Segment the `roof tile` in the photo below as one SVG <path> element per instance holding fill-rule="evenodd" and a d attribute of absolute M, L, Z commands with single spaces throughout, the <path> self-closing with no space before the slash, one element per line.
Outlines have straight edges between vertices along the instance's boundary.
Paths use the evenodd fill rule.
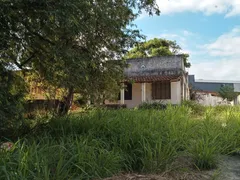
<path fill-rule="evenodd" d="M 172 81 L 177 80 L 182 76 L 171 75 L 167 75 L 165 76 L 140 76 L 128 77 L 127 80 L 133 81 L 138 83 L 141 82 L 148 82 L 163 81 Z"/>

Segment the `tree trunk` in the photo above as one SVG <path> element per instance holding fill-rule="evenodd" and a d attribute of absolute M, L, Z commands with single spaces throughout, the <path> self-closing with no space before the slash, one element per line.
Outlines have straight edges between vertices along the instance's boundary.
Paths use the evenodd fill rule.
<path fill-rule="evenodd" d="M 68 93 L 66 97 L 65 96 L 59 111 L 59 115 L 63 115 L 62 116 L 67 114 L 72 104 L 73 99 L 73 95 L 74 91 L 73 87 L 71 87 L 68 89 Z"/>

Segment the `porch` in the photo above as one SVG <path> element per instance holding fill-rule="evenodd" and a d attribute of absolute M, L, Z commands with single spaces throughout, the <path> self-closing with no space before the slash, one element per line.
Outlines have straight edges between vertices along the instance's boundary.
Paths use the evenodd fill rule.
<path fill-rule="evenodd" d="M 126 105 L 127 108 L 133 108 L 138 106 L 144 102 L 150 102 L 148 103 L 157 102 L 176 104 L 180 104 L 183 98 L 187 98 L 184 92 L 184 85 L 181 78 L 180 77 L 172 76 L 165 76 L 151 77 L 147 76 L 149 77 L 141 77 L 133 78 L 129 79 L 129 81 L 124 83 L 125 87 L 125 88 L 121 90 L 119 97 L 119 100 L 115 103 L 119 104 Z M 107 101 L 104 103 L 109 104 L 114 104 L 114 102 L 112 103 Z M 135 83 L 130 83 L 130 82 L 134 82 Z"/>

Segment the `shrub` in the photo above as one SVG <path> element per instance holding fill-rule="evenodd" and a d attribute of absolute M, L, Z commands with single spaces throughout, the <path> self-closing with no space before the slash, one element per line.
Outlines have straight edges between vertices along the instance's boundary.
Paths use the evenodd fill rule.
<path fill-rule="evenodd" d="M 183 105 L 190 108 L 191 109 L 193 114 L 196 115 L 203 115 L 205 111 L 205 107 L 197 102 L 196 101 L 186 100 L 188 101 L 183 101 L 182 104 Z"/>
<path fill-rule="evenodd" d="M 25 91 L 24 82 L 21 78 L 17 73 L 17 72 L 7 69 L 4 65 L 0 63 L 0 139 L 3 137 L 11 137 L 15 135 L 18 131 L 18 130 L 22 125 L 23 124 L 22 117 L 24 109 L 23 105 L 24 103 L 24 95 Z"/>
<path fill-rule="evenodd" d="M 206 138 L 200 138 L 192 144 L 192 149 L 189 149 L 189 151 L 193 158 L 195 165 L 200 169 L 212 169 L 216 167 L 217 165 L 217 155 L 218 151 L 217 150 L 218 146 L 216 146 L 215 142 L 209 138 L 205 139 Z"/>
<path fill-rule="evenodd" d="M 139 109 L 152 109 L 159 110 L 163 110 L 167 108 L 167 105 L 165 104 L 162 103 L 164 102 L 150 102 L 152 103 L 148 102 L 146 102 L 142 103 L 140 106 L 139 104 Z"/>

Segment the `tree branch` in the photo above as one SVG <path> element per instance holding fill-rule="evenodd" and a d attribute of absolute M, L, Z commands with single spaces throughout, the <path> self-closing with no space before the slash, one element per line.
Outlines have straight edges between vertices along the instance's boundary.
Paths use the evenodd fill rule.
<path fill-rule="evenodd" d="M 34 52 L 30 57 L 20 64 L 21 70 L 22 68 L 22 67 L 30 61 L 31 61 L 31 59 L 35 57 L 36 52 Z"/>
<path fill-rule="evenodd" d="M 55 45 L 55 43 L 48 39 L 44 37 L 38 33 L 31 30 L 29 26 L 27 24 L 23 22 L 21 22 L 30 33 L 40 38 L 40 39 L 45 41 L 52 45 Z"/>

